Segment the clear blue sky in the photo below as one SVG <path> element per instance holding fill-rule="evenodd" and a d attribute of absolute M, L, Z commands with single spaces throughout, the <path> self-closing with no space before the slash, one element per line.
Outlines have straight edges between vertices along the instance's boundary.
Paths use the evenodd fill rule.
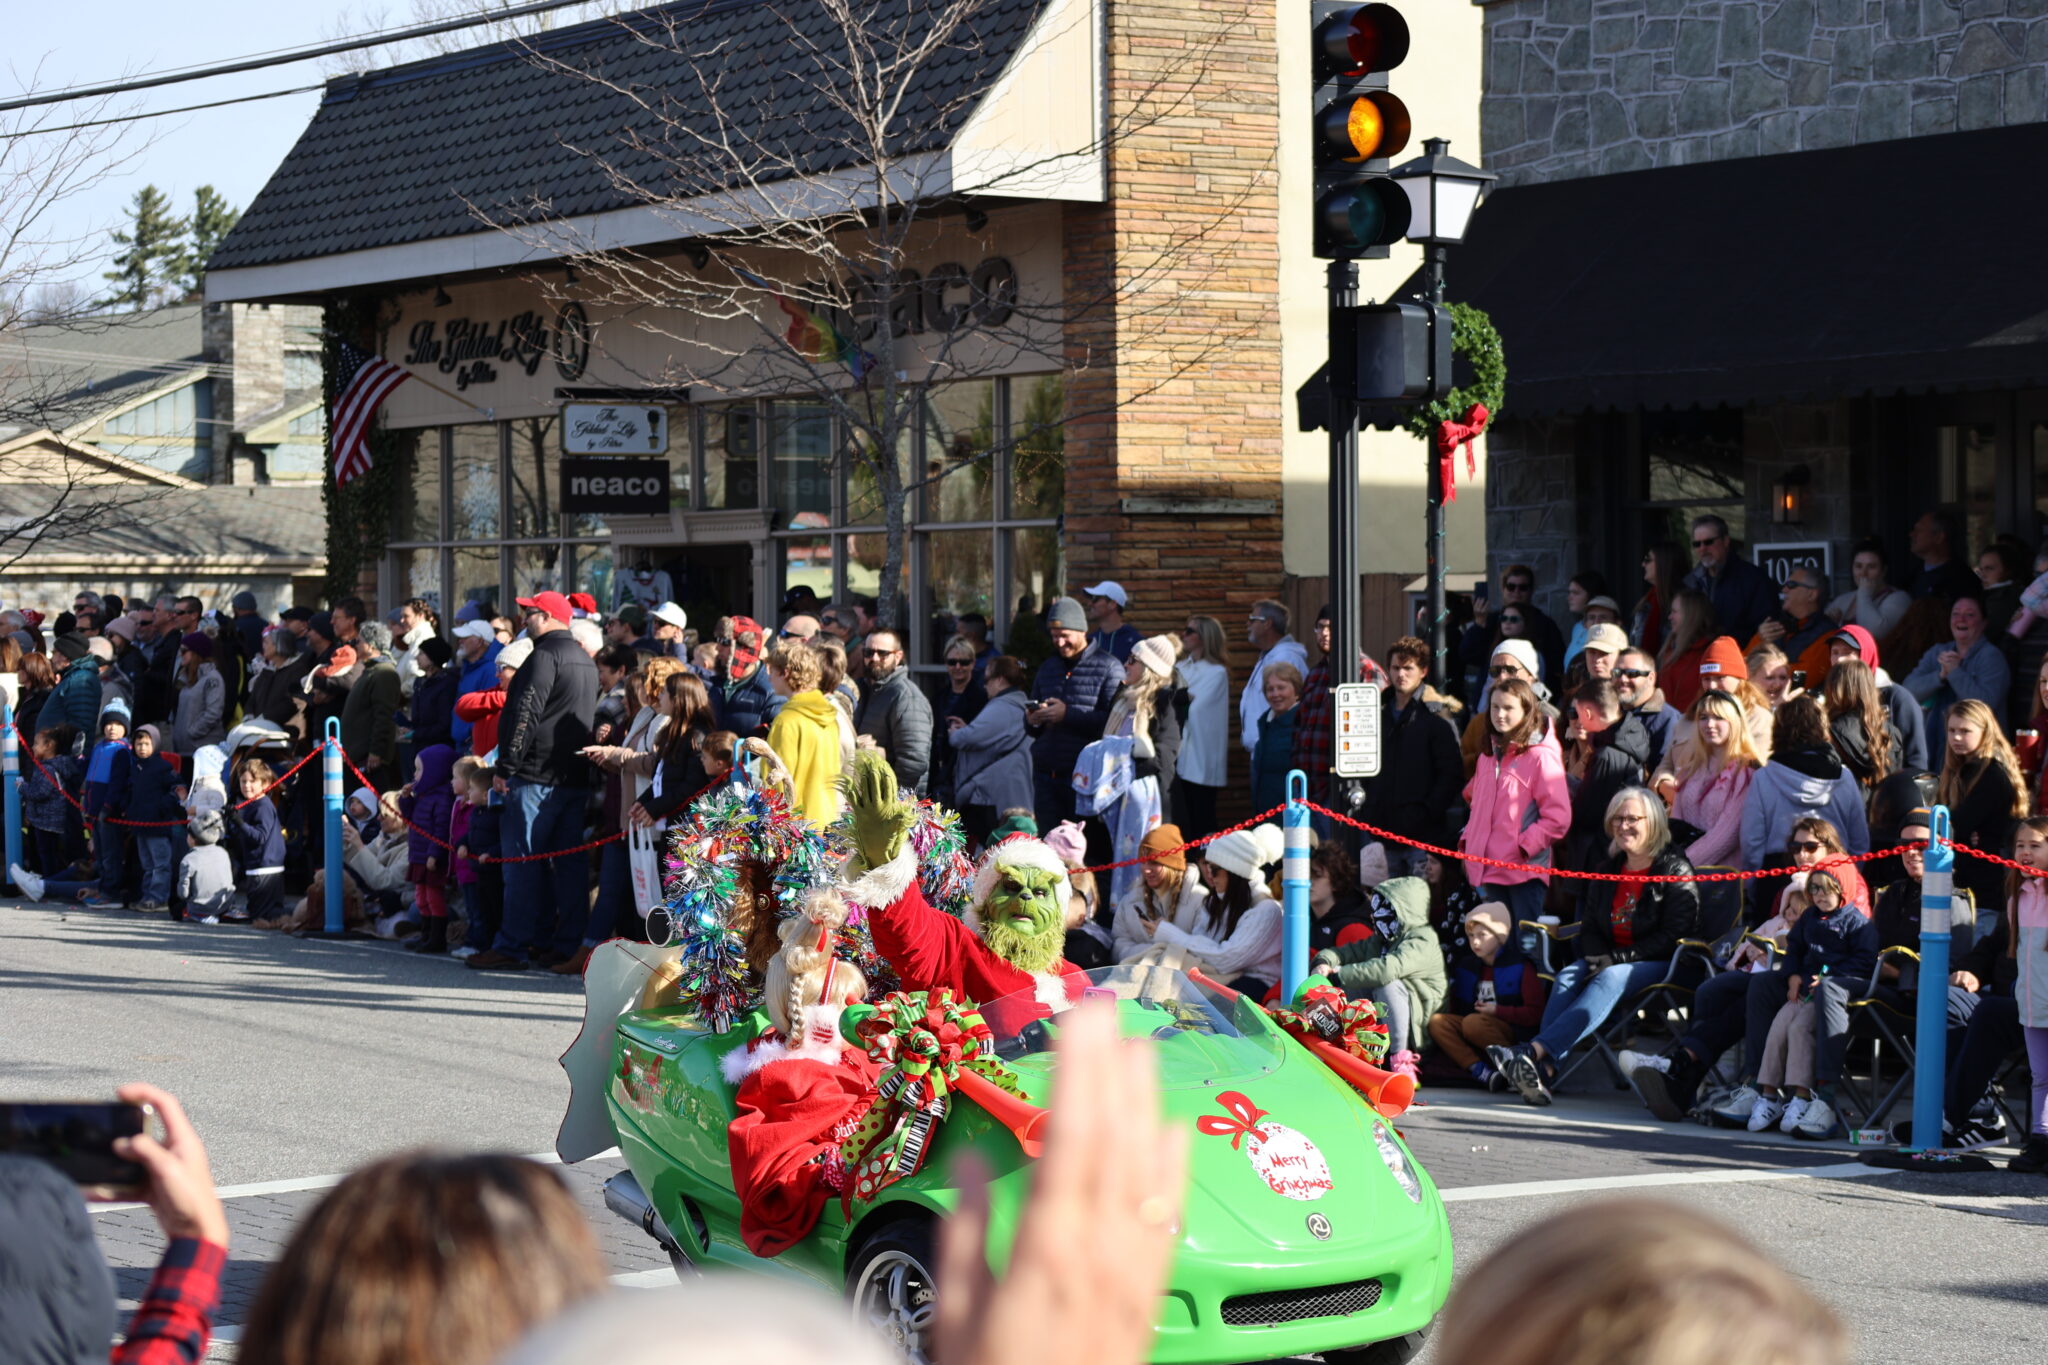
<path fill-rule="evenodd" d="M 298 0 L 287 6 L 268 0 L 210 0 L 205 4 L 165 4 L 158 0 L 73 0 L 67 3 L 9 6 L 6 66 L 0 69 L 0 90 L 6 94 L 112 80 L 164 69 L 214 62 L 325 39 L 346 20 L 350 32 L 407 21 L 410 11 L 400 2 L 381 23 L 378 8 L 336 0 Z M 67 235 L 105 237 L 137 190 L 153 182 L 169 194 L 178 213 L 188 212 L 194 189 L 210 182 L 236 207 L 246 207 L 309 121 L 319 96 L 310 93 L 133 124 L 130 140 L 156 139 L 135 161 L 69 202 L 58 228 Z M 324 74 L 318 63 L 308 62 L 138 92 L 107 113 L 169 108 L 319 82 Z M 86 279 L 97 290 L 100 265 Z M 90 108 L 81 103 L 60 107 L 58 112 Z"/>
<path fill-rule="evenodd" d="M 161 0 L 62 0 L 56 3 L 6 5 L 6 53 L 0 60 L 0 97 L 83 84 L 98 84 L 157 71 L 208 64 L 419 22 L 414 0 L 212 0 L 168 4 Z M 153 182 L 170 196 L 176 213 L 188 214 L 196 187 L 210 183 L 237 209 L 248 205 L 312 117 L 319 95 L 308 93 L 130 124 L 130 146 L 154 139 L 132 162 L 67 202 L 54 227 L 67 238 L 93 238 L 102 256 L 81 278 L 96 292 L 112 246 L 105 240 L 140 187 Z M 320 62 L 303 62 L 128 94 L 106 114 L 171 108 L 319 83 L 335 70 L 389 65 L 428 54 L 394 44 Z M 489 7 L 488 0 L 423 0 L 429 16 Z M 577 23 L 599 5 L 567 9 L 527 23 Z M 464 46 L 491 40 L 491 31 L 479 28 L 473 38 L 450 34 L 438 41 Z M 88 102 L 55 107 L 87 118 Z"/>

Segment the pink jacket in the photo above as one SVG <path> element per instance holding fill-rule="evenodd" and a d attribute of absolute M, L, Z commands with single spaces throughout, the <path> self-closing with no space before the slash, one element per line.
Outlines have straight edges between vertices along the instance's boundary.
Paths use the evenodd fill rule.
<path fill-rule="evenodd" d="M 1542 736 L 1532 745 L 1512 749 L 1504 759 L 1483 750 L 1463 794 L 1471 812 L 1459 848 L 1467 854 L 1526 863 L 1546 868 L 1550 865 L 1552 845 L 1568 831 L 1571 819 L 1570 795 L 1554 727 L 1546 722 Z M 1549 881 L 1548 872 L 1467 864 L 1466 873 L 1471 884 L 1512 885 L 1532 880 Z"/>
<path fill-rule="evenodd" d="M 1739 860 L 1744 800 L 1756 770 L 1743 763 L 1731 763 L 1710 780 L 1701 771 L 1680 783 L 1670 811 L 1672 817 L 1692 824 L 1705 832 L 1685 850 L 1695 867 L 1732 865 Z"/>

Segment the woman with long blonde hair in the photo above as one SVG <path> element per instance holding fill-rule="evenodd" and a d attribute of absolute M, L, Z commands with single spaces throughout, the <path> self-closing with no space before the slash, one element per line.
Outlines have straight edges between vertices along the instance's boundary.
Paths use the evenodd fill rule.
<path fill-rule="evenodd" d="M 1229 654 L 1223 627 L 1213 616 L 1189 616 L 1179 639 L 1182 656 L 1176 669 L 1189 698 L 1173 785 L 1172 816 L 1190 840 L 1203 838 L 1217 831 L 1216 805 L 1220 792 L 1228 781 L 1230 694 Z"/>
<path fill-rule="evenodd" d="M 1822 694 L 1835 750 L 1867 793 L 1903 763 L 1903 746 L 1890 727 L 1873 671 L 1859 659 L 1844 659 L 1831 668 Z"/>
<path fill-rule="evenodd" d="M 1966 699 L 1951 706 L 1947 712 L 1945 758 L 1937 787 L 1936 801 L 1950 809 L 1953 841 L 2003 856 L 2011 843 L 2017 821 L 2030 813 L 2027 789 L 2015 755 L 1989 705 L 1978 699 Z M 1955 884 L 1974 893 L 1979 909 L 2004 909 L 2004 869 L 1966 854 L 1956 860 Z"/>
<path fill-rule="evenodd" d="M 1695 739 L 1675 761 L 1672 777 L 1675 786 L 1669 793 L 1672 817 L 1702 831 L 1685 850 L 1694 866 L 1727 866 L 1739 849 L 1744 800 L 1755 771 L 1765 763 L 1746 722 L 1746 709 L 1736 695 L 1719 691 L 1706 691 L 1697 698 L 1690 713 Z"/>

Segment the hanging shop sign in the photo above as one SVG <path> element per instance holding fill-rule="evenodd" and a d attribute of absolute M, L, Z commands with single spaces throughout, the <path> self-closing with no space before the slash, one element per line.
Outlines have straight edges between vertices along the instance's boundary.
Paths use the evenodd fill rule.
<path fill-rule="evenodd" d="M 499 380 L 501 366 L 515 367 L 531 378 L 544 360 L 552 359 L 558 376 L 571 382 L 582 377 L 588 364 L 594 328 L 581 304 L 565 303 L 551 319 L 536 309 L 494 320 L 468 317 L 428 318 L 415 322 L 408 334 L 403 363 L 408 366 L 430 366 L 452 377 L 457 391 Z"/>
<path fill-rule="evenodd" d="M 666 515 L 670 506 L 670 468 L 668 460 L 609 456 L 586 457 L 566 456 L 559 463 L 559 502 L 563 513 L 610 515 Z"/>
<path fill-rule="evenodd" d="M 668 415 L 663 408 L 645 405 L 618 403 L 566 403 L 562 409 L 561 433 L 564 453 L 572 455 L 662 455 L 668 453 Z"/>

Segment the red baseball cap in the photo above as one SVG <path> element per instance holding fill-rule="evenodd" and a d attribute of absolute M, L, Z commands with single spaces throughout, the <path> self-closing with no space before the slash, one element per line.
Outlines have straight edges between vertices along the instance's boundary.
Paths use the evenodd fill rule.
<path fill-rule="evenodd" d="M 573 620 L 573 609 L 568 598 L 558 592 L 545 591 L 536 594 L 532 597 L 523 597 L 515 599 L 518 606 L 525 609 L 542 611 L 565 625 Z"/>

